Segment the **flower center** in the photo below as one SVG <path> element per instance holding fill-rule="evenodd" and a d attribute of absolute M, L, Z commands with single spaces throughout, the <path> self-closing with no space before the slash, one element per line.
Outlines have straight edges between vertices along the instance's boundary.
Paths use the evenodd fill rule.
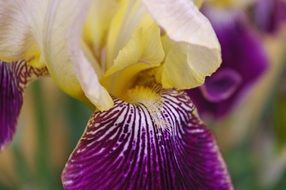
<path fill-rule="evenodd" d="M 135 88 L 128 90 L 125 97 L 124 98 L 125 101 L 131 104 L 136 105 L 142 106 L 146 109 L 147 109 L 150 115 L 153 119 L 153 121 L 156 127 L 165 130 L 163 129 L 168 129 L 172 126 L 171 125 L 170 121 L 166 119 L 162 113 L 164 109 L 164 103 L 160 92 L 162 87 L 158 86 L 149 87 L 143 86 L 136 86 Z"/>
<path fill-rule="evenodd" d="M 154 106 L 155 103 L 156 105 L 159 100 L 160 102 L 160 96 L 157 92 L 156 87 L 152 88 L 143 86 L 136 86 L 136 87 L 129 90 L 125 94 L 122 98 L 125 101 L 129 103 L 134 104 L 140 103 L 148 107 Z"/>

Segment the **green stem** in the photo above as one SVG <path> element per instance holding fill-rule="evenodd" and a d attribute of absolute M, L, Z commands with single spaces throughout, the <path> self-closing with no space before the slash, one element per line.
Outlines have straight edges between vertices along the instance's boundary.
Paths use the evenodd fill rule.
<path fill-rule="evenodd" d="M 37 138 L 37 153 L 36 151 L 37 176 L 39 184 L 40 187 L 44 189 L 51 189 L 49 181 L 51 178 L 51 173 L 49 161 L 49 154 L 50 156 L 48 145 L 48 134 L 46 116 L 45 110 L 43 105 L 44 105 L 43 95 L 39 80 L 33 84 L 33 97 L 36 116 L 37 132 L 36 130 Z"/>

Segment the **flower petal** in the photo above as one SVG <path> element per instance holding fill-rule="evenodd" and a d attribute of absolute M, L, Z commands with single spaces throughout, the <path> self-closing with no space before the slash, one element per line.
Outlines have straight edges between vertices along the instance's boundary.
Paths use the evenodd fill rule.
<path fill-rule="evenodd" d="M 214 31 L 213 30 L 211 25 L 208 20 L 198 9 L 194 4 L 192 0 L 178 0 L 175 2 L 171 0 L 143 0 L 143 2 L 146 6 L 150 13 L 154 18 L 165 30 L 169 37 L 173 40 L 177 42 L 184 42 L 190 44 L 206 47 L 212 49 L 220 49 L 220 47 Z"/>
<path fill-rule="evenodd" d="M 222 49 L 222 54 L 223 62 L 218 71 L 219 72 L 230 68 L 240 75 L 242 80 L 235 93 L 234 93 L 228 98 L 218 102 L 210 101 L 203 95 L 200 89 L 192 89 L 188 91 L 201 116 L 204 115 L 214 117 L 214 119 L 221 119 L 234 109 L 251 88 L 256 81 L 267 71 L 269 61 L 265 49 L 263 48 L 263 44 L 259 36 L 250 26 L 244 14 L 239 11 L 234 11 L 217 9 L 213 9 L 210 7 L 205 7 L 204 13 L 210 20 L 218 36 Z"/>
<path fill-rule="evenodd" d="M 97 54 L 97 57 L 100 57 L 99 53 L 100 49 L 104 47 L 104 43 L 107 37 L 108 32 L 107 32 L 110 26 L 111 21 L 118 8 L 118 1 L 116 0 L 93 0 L 91 3 L 87 16 L 84 26 L 84 36 L 85 40 L 89 46 L 93 49 L 95 54 Z"/>
<path fill-rule="evenodd" d="M 137 78 L 139 73 L 143 71 L 151 68 L 158 67 L 164 58 L 164 53 L 161 41 L 160 33 L 160 29 L 152 20 L 148 20 L 137 28 L 131 38 L 123 49 L 119 53 L 115 60 L 113 65 L 108 69 L 104 78 L 103 81 L 104 86 L 108 89 L 108 91 L 117 97 L 121 97 L 122 93 L 126 93 L 126 90 L 134 85 L 133 83 L 135 82 Z"/>
<path fill-rule="evenodd" d="M 29 82 L 37 77 L 42 76 L 47 74 L 47 68 L 40 69 L 36 69 L 30 66 L 24 61 L 9 63 L 4 62 L 0 61 L 0 149 L 2 149 L 4 145 L 11 141 L 16 128 L 17 121 L 23 101 L 23 90 L 28 83 Z"/>
<path fill-rule="evenodd" d="M 44 63 L 41 52 L 42 45 L 41 42 L 43 39 L 43 35 L 42 31 L 47 10 L 48 5 L 48 1 L 36 0 L 17 0 L 9 1 L 1 0 L 0 3 L 0 59 L 7 62 L 21 60 L 26 60 L 30 62 L 33 66 L 42 67 Z"/>
<path fill-rule="evenodd" d="M 232 69 L 226 68 L 220 70 L 206 80 L 205 84 L 200 87 L 200 89 L 202 93 L 206 99 L 212 102 L 218 102 L 226 99 L 230 97 L 238 88 L 242 81 L 242 79 L 238 72 Z"/>
<path fill-rule="evenodd" d="M 123 0 L 118 2 L 118 8 L 111 21 L 109 32 L 107 37 L 106 58 L 106 68 L 112 66 L 114 60 L 117 56 L 119 52 L 127 43 L 133 34 L 136 28 L 141 24 L 143 20 L 150 16 L 144 6 L 142 6 L 141 0 Z"/>
<path fill-rule="evenodd" d="M 99 83 L 96 72 L 90 62 L 95 61 L 86 59 L 88 52 L 83 52 L 84 47 L 80 48 L 75 41 L 81 39 L 81 35 L 74 31 L 82 28 L 83 21 L 80 17 L 85 17 L 82 13 L 86 12 L 87 6 L 90 0 L 82 1 L 68 1 L 52 0 L 48 1 L 38 0 L 15 0 L 7 3 L 7 1 L 0 1 L 0 59 L 7 61 L 27 60 L 30 65 L 40 67 L 47 66 L 52 77 L 62 90 L 68 94 L 79 99 L 86 101 L 86 96 L 100 109 L 107 109 L 113 105 L 111 97 Z M 70 46 L 74 47 L 71 50 Z"/>
<path fill-rule="evenodd" d="M 53 0 L 48 17 L 48 22 L 46 35 L 45 48 L 44 50 L 49 70 L 56 81 L 63 90 L 69 94 L 78 98 L 83 99 L 86 97 L 99 109 L 104 110 L 109 108 L 114 104 L 109 94 L 99 82 L 95 68 L 92 64 L 97 64 L 87 54 L 81 40 L 82 34 L 82 30 L 86 13 L 90 4 L 90 0 L 77 1 L 75 0 Z"/>
<path fill-rule="evenodd" d="M 188 0 L 179 0 L 175 1 L 169 0 L 143 0 L 143 1 L 153 17 L 166 32 L 172 41 L 177 43 L 169 43 L 168 53 L 166 55 L 166 60 L 157 76 L 157 80 L 162 83 L 163 87 L 169 88 L 174 87 L 180 89 L 189 89 L 200 85 L 203 83 L 206 76 L 210 76 L 219 66 L 221 62 L 220 51 L 220 46 L 211 25 L 207 19 L 207 18 L 202 15 L 192 1 Z M 175 76 L 170 73 L 179 73 Z"/>
<path fill-rule="evenodd" d="M 265 0 L 260 0 L 255 2 L 254 11 L 254 18 L 257 25 L 260 30 L 265 32 L 272 33 L 277 32 L 284 23 L 285 26 L 286 20 L 286 1 L 284 0 L 271 0 L 273 1 Z"/>
<path fill-rule="evenodd" d="M 222 190 L 233 189 L 229 177 L 215 141 L 209 130 L 203 125 L 195 113 L 194 107 L 190 99 L 184 92 L 180 92 L 173 90 L 163 90 L 159 94 L 153 95 L 157 98 L 146 98 L 130 104 L 119 100 L 115 100 L 115 107 L 105 112 L 96 112 L 90 120 L 86 130 L 79 143 L 69 160 L 63 172 L 62 177 L 64 188 L 68 190 L 79 189 L 150 189 L 170 189 L 174 190 L 179 189 L 200 189 L 205 190 L 212 189 Z M 138 93 L 137 93 L 135 96 L 146 96 Z"/>
<path fill-rule="evenodd" d="M 163 88 L 167 88 L 188 89 L 193 88 L 198 86 L 204 83 L 205 77 L 210 75 L 211 73 L 207 74 L 210 70 L 215 71 L 219 65 L 215 65 L 212 63 L 220 63 L 217 58 L 221 58 L 214 56 L 207 56 L 210 55 L 220 55 L 218 50 L 216 54 L 211 50 L 205 47 L 182 43 L 177 43 L 165 37 L 163 43 L 164 49 L 166 53 L 166 57 L 163 64 L 158 70 L 156 77 L 157 81 L 162 84 Z"/>
<path fill-rule="evenodd" d="M 240 10 L 244 10 L 258 0 L 211 0 L 207 2 L 207 3 L 214 7 L 216 7 L 222 9 L 230 9 L 234 10 L 235 9 Z"/>

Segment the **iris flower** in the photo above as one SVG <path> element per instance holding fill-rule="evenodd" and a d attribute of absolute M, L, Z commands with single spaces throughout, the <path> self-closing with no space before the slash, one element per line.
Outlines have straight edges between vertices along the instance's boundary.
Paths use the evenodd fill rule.
<path fill-rule="evenodd" d="M 254 5 L 254 19 L 259 29 L 264 32 L 272 34 L 276 32 L 280 29 L 282 25 L 285 25 L 286 19 L 286 1 L 284 0 L 270 0 L 272 1 L 266 0 L 259 0 L 261 1 L 257 1 Z"/>
<path fill-rule="evenodd" d="M 245 14 L 238 10 L 228 9 L 220 9 L 208 6 L 203 9 L 204 14 L 209 18 L 215 30 L 221 45 L 222 51 L 222 64 L 215 74 L 207 78 L 205 83 L 201 87 L 189 90 L 188 92 L 198 109 L 200 114 L 215 119 L 221 119 L 228 115 L 237 105 L 240 102 L 255 83 L 265 72 L 268 66 L 268 58 L 262 42 L 257 32 L 251 27 Z"/>
<path fill-rule="evenodd" d="M 191 100 L 184 90 L 201 85 L 206 77 L 212 74 L 220 66 L 220 47 L 215 34 L 209 22 L 198 10 L 199 1 L 181 0 L 104 0 L 14 0 L 8 1 L 0 0 L 0 101 L 1 147 L 9 142 L 15 130 L 16 122 L 23 101 L 22 92 L 27 83 L 36 77 L 49 75 L 64 92 L 85 102 L 96 111 L 89 120 L 85 131 L 67 163 L 62 174 L 63 189 L 211 189 L 216 190 L 233 189 L 228 173 L 213 136 L 199 118 Z"/>

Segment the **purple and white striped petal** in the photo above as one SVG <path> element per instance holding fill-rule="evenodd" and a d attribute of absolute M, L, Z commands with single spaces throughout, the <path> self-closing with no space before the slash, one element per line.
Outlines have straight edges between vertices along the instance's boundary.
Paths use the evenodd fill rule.
<path fill-rule="evenodd" d="M 23 101 L 23 90 L 28 83 L 33 79 L 39 76 L 47 74 L 47 69 L 45 68 L 40 69 L 36 69 L 30 66 L 24 61 L 9 63 L 4 62 L 0 61 L 0 151 L 4 145 L 11 141 L 16 128 L 17 121 Z"/>
<path fill-rule="evenodd" d="M 150 190 L 175 190 L 179 189 L 198 190 L 228 190 L 233 188 L 223 160 L 220 154 L 214 138 L 208 129 L 202 123 L 196 114 L 195 107 L 186 93 L 173 90 L 161 90 L 158 95 L 159 98 L 157 102 L 149 103 L 145 101 L 130 104 L 120 100 L 115 100 L 115 106 L 111 109 L 105 112 L 96 112 L 89 121 L 86 129 L 79 143 L 69 159 L 63 172 L 62 177 L 64 189 L 69 190 L 109 190 L 134 189 L 139 190 L 143 189 Z"/>

